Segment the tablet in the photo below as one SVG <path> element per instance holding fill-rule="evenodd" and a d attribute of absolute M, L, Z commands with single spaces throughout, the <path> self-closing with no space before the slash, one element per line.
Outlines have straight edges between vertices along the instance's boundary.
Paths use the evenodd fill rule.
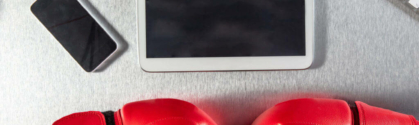
<path fill-rule="evenodd" d="M 310 67 L 313 61 L 314 39 L 314 0 L 138 0 L 138 35 L 140 64 L 143 70 L 151 72 L 182 71 L 221 71 L 244 70 L 278 70 L 305 69 Z"/>

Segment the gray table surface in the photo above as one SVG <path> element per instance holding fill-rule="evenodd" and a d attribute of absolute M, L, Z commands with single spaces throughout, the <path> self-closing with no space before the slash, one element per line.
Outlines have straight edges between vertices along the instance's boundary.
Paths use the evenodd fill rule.
<path fill-rule="evenodd" d="M 400 4 L 395 0 L 316 0 L 316 27 L 316 57 L 314 66 L 310 69 L 298 71 L 201 72 L 183 73 L 147 73 L 142 71 L 138 63 L 136 25 L 136 0 L 89 0 L 123 37 L 129 46 L 126 52 L 105 70 L 100 73 L 86 73 L 78 65 L 32 14 L 29 7 L 35 0 L 0 0 L 0 125 L 42 125 L 49 124 L 65 115 L 76 112 L 92 110 L 102 111 L 118 109 L 126 103 L 140 100 L 158 98 L 176 98 L 192 102 L 204 110 L 221 125 L 248 125 L 263 111 L 277 103 L 291 99 L 307 97 L 358 100 L 380 107 L 419 116 L 419 17 Z"/>

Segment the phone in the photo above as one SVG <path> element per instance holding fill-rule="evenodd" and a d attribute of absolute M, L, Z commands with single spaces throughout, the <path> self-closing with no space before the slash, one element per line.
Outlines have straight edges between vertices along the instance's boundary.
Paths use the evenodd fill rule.
<path fill-rule="evenodd" d="M 32 12 L 38 19 L 70 54 L 86 72 L 93 72 L 103 68 L 107 61 L 119 51 L 121 51 L 120 45 L 122 41 L 115 31 L 110 26 L 86 0 L 37 0 L 31 7 Z"/>

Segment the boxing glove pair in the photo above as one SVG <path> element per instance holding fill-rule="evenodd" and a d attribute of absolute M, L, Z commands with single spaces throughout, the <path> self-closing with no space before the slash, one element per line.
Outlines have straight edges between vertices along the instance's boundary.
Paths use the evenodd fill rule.
<path fill-rule="evenodd" d="M 277 104 L 273 108 L 269 109 L 261 115 L 254 121 L 253 125 L 419 125 L 419 122 L 412 116 L 407 115 L 371 106 L 358 101 L 351 105 L 346 102 L 341 100 L 325 99 L 298 99 Z M 53 123 L 53 125 L 216 125 L 216 123 L 204 112 L 192 104 L 184 101 L 172 99 L 156 99 L 154 100 L 141 101 L 128 104 L 116 112 L 101 112 L 93 111 L 73 114 L 62 118 L 59 120 Z"/>

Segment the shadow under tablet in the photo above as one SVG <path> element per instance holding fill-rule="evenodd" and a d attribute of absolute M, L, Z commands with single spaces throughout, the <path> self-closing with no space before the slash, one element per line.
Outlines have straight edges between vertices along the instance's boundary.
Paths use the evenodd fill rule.
<path fill-rule="evenodd" d="M 328 43 L 327 34 L 328 36 L 328 25 L 329 19 L 327 13 L 328 8 L 327 4 L 325 0 L 316 0 L 315 3 L 315 29 L 315 33 L 314 52 L 314 59 L 310 69 L 316 69 L 321 67 L 325 63 L 327 51 Z"/>

